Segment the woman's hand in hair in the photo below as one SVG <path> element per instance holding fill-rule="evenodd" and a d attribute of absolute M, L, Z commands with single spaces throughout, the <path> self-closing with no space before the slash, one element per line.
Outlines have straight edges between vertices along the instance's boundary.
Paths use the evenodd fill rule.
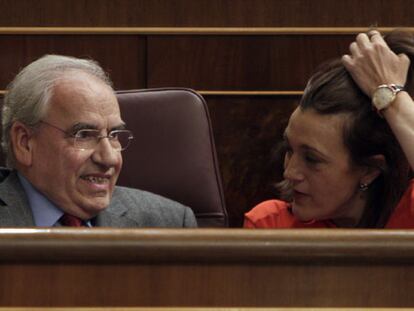
<path fill-rule="evenodd" d="M 342 59 L 343 64 L 350 73 L 355 81 L 364 92 L 370 97 L 378 86 L 384 84 L 392 84 L 405 85 L 410 64 L 410 59 L 404 54 L 396 54 L 391 50 L 378 31 L 372 31 L 368 34 L 359 34 L 354 42 L 350 46 L 350 55 L 344 55 Z M 390 105 L 380 113 L 388 123 L 394 134 L 399 142 L 412 169 L 414 170 L 414 103 L 408 92 L 403 91 L 398 93 L 391 105 Z M 407 40 L 408 36 L 403 36 L 396 40 L 396 33 L 391 33 L 388 39 L 396 46 L 408 53 L 413 44 L 412 40 Z"/>
<path fill-rule="evenodd" d="M 367 34 L 363 33 L 358 34 L 355 41 L 350 45 L 350 55 L 347 54 L 342 57 L 342 63 L 352 76 L 354 80 L 358 85 L 367 95 L 371 97 L 376 88 L 380 85 L 385 84 L 390 84 L 405 85 L 408 70 L 410 62 L 409 58 L 404 54 L 396 55 L 388 46 L 378 31 L 371 31 Z"/>

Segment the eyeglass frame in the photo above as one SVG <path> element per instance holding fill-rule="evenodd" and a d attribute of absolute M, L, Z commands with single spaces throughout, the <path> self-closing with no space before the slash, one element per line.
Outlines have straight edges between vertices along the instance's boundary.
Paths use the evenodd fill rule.
<path fill-rule="evenodd" d="M 94 147 L 90 148 L 82 148 L 76 147 L 76 141 L 81 137 L 77 135 L 82 131 L 94 132 L 99 133 L 99 130 L 95 129 L 82 129 L 78 130 L 74 133 L 71 133 L 61 128 L 43 120 L 40 120 L 38 123 L 46 124 L 47 125 L 57 130 L 58 130 L 67 135 L 66 138 L 74 138 L 74 144 L 73 142 L 74 147 L 78 150 L 89 150 L 93 149 L 99 144 L 100 140 L 106 138 L 110 141 L 114 138 L 113 133 L 120 132 L 129 133 L 128 142 L 128 143 L 124 149 L 121 145 L 121 149 L 115 148 L 111 143 L 111 146 L 114 150 L 119 151 L 123 151 L 128 148 L 131 142 L 134 138 L 133 134 L 131 130 L 123 129 L 112 130 L 106 135 L 98 135 L 95 137 L 96 143 Z"/>

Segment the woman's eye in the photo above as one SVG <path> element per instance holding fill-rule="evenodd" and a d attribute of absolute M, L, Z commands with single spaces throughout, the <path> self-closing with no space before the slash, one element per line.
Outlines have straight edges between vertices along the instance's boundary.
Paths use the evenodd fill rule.
<path fill-rule="evenodd" d="M 307 163 L 312 164 L 317 164 L 321 162 L 322 161 L 318 158 L 312 155 L 305 155 L 305 159 Z"/>

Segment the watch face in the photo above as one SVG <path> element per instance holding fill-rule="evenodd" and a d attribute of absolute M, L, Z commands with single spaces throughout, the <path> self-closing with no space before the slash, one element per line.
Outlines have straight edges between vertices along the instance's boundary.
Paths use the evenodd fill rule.
<path fill-rule="evenodd" d="M 373 96 L 372 101 L 377 110 L 381 110 L 387 108 L 395 98 L 395 92 L 388 87 L 384 86 L 386 87 L 380 87 L 374 92 Z"/>

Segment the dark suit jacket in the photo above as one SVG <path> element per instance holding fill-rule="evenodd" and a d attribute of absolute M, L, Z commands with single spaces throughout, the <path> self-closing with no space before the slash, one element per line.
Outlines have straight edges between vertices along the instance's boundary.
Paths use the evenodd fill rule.
<path fill-rule="evenodd" d="M 95 225 L 102 227 L 197 227 L 194 215 L 191 209 L 181 204 L 160 196 L 140 190 L 116 186 L 114 192 L 110 205 L 96 217 Z M 17 172 L 4 169 L 0 169 L 0 227 L 31 227 L 35 226 L 33 217 L 26 194 L 17 176 Z"/>

